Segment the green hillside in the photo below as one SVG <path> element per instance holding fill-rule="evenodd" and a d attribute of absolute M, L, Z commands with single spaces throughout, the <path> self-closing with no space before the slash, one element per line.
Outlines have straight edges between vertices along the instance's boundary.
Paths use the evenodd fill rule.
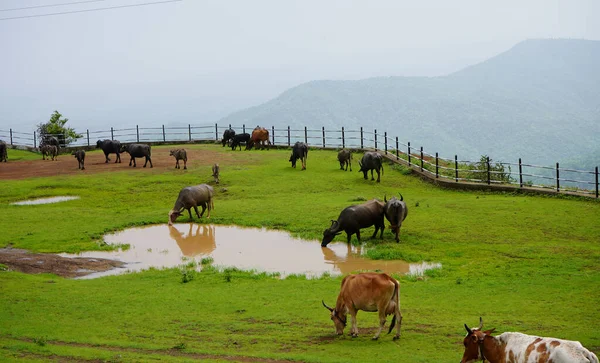
<path fill-rule="evenodd" d="M 218 122 L 231 125 L 299 126 L 355 129 L 361 126 L 387 132 L 405 142 L 409 141 L 416 146 L 422 146 L 430 153 L 438 152 L 449 157 L 456 154 L 463 158 L 477 158 L 484 153 L 496 160 L 515 161 L 522 156 L 524 162 L 547 165 L 558 161 L 562 164 L 589 168 L 600 163 L 600 90 L 600 42 L 583 40 L 528 40 L 493 58 L 444 77 L 391 77 L 349 81 L 314 81 L 300 85 L 261 105 L 234 113 Z"/>

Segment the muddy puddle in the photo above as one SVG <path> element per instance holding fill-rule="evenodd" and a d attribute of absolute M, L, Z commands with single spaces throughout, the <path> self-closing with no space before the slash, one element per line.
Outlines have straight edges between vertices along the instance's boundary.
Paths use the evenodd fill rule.
<path fill-rule="evenodd" d="M 214 266 L 233 266 L 240 269 L 270 272 L 278 272 L 283 276 L 291 274 L 305 274 L 309 276 L 318 276 L 326 272 L 335 275 L 364 270 L 374 271 L 379 270 L 383 272 L 422 275 L 425 270 L 435 268 L 442 268 L 440 263 L 409 263 L 402 261 L 371 260 L 362 256 L 361 248 L 350 247 L 344 242 L 329 243 L 328 247 L 322 248 L 319 241 L 310 241 L 294 238 L 285 232 L 254 228 L 243 228 L 235 226 L 206 225 L 190 223 L 189 224 L 161 225 L 130 229 L 105 236 L 104 241 L 110 244 L 130 244 L 130 249 L 108 252 L 86 252 L 78 255 L 60 254 L 64 257 L 86 257 L 112 259 L 124 262 L 125 267 L 88 275 L 83 278 L 92 278 L 146 269 L 153 267 L 159 268 L 179 266 L 195 259 L 199 264 L 203 258 L 212 257 Z"/>
<path fill-rule="evenodd" d="M 22 201 L 11 203 L 11 205 L 35 205 L 46 204 L 57 203 L 66 201 L 79 199 L 81 197 L 75 196 L 54 196 L 56 197 L 41 198 Z"/>

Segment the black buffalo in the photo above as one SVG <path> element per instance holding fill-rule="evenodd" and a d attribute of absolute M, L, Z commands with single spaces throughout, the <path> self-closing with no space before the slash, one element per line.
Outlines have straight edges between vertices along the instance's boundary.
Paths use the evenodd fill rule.
<path fill-rule="evenodd" d="M 385 204 L 384 209 L 384 213 L 386 218 L 390 223 L 390 228 L 395 235 L 395 241 L 399 243 L 399 234 L 402 223 L 407 217 L 407 204 L 403 201 L 403 197 L 400 193 L 400 198 L 399 200 L 394 196 L 388 201 L 386 197 L 384 197 Z"/>
<path fill-rule="evenodd" d="M 78 163 L 78 169 L 85 170 L 84 161 L 85 163 L 85 151 L 82 149 L 75 151 L 71 154 L 77 159 Z"/>
<path fill-rule="evenodd" d="M 228 141 L 232 140 L 236 133 L 235 132 L 233 129 L 229 128 L 230 129 L 225 130 L 223 134 L 223 137 L 221 141 L 222 142 L 222 146 L 224 147 Z"/>
<path fill-rule="evenodd" d="M 0 140 L 0 162 L 5 161 L 3 162 L 7 162 L 7 143 L 2 140 Z"/>
<path fill-rule="evenodd" d="M 350 206 L 344 209 L 340 214 L 337 220 L 332 220 L 332 224 L 330 228 L 326 229 L 323 233 L 322 247 L 326 247 L 333 239 L 337 235 L 345 231 L 347 235 L 347 240 L 350 244 L 351 234 L 356 234 L 360 242 L 360 229 L 369 227 L 375 225 L 375 231 L 371 238 L 375 238 L 379 229 L 381 230 L 380 237 L 383 238 L 384 224 L 384 203 L 376 199 L 364 203 L 359 205 Z"/>
<path fill-rule="evenodd" d="M 235 150 L 237 146 L 241 151 L 241 142 L 246 143 L 246 146 L 250 140 L 250 134 L 246 133 L 241 133 L 243 134 L 237 134 L 233 136 L 231 146 L 232 150 Z"/>
<path fill-rule="evenodd" d="M 296 142 L 293 147 L 292 152 L 292 153 L 289 160 L 292 164 L 292 168 L 296 168 L 296 163 L 297 159 L 300 159 L 302 164 L 302 170 L 306 170 L 306 162 L 308 150 L 308 147 L 306 143 L 302 142 Z"/>
<path fill-rule="evenodd" d="M 151 169 L 153 166 L 151 159 L 151 149 L 150 145 L 144 144 L 126 144 L 121 146 L 121 153 L 127 152 L 130 156 L 129 166 L 132 166 L 133 161 L 133 167 L 136 167 L 136 163 L 135 158 L 145 158 L 145 162 L 143 167 L 147 167 L 146 166 L 149 161 Z"/>
<path fill-rule="evenodd" d="M 121 151 L 121 143 L 117 140 L 112 140 L 107 139 L 103 140 L 97 140 L 96 148 L 102 149 L 105 155 L 106 160 L 105 163 L 108 163 L 110 160 L 108 156 L 109 154 L 114 153 L 116 154 L 116 158 L 115 163 L 121 163 L 120 153 Z"/>
<path fill-rule="evenodd" d="M 340 164 L 340 169 L 343 170 L 347 171 L 348 170 L 348 166 L 350 166 L 350 171 L 352 171 L 351 160 L 352 162 L 352 155 L 350 151 L 345 149 L 341 150 L 340 150 L 337 157 Z M 345 170 L 344 168 L 345 165 Z"/>
<path fill-rule="evenodd" d="M 360 170 L 359 172 L 363 172 L 364 176 L 364 179 L 368 179 L 367 173 L 370 169 L 371 173 L 371 180 L 374 180 L 373 171 L 374 169 L 377 173 L 378 177 L 376 182 L 380 182 L 380 171 L 383 175 L 383 157 L 379 153 L 375 152 L 365 152 L 362 158 L 359 162 Z"/>

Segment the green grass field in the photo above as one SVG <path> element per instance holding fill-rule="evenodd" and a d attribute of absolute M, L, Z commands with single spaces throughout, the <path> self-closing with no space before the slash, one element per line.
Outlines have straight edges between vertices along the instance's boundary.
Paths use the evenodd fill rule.
<path fill-rule="evenodd" d="M 281 279 L 259 273 L 209 268 L 193 273 L 193 280 L 183 284 L 181 269 L 157 270 L 90 280 L 70 280 L 51 275 L 28 275 L 0 269 L 0 361 L 42 361 L 57 360 L 125 362 L 161 360 L 165 361 L 250 362 L 260 361 L 343 362 L 457 362 L 462 356 L 463 324 L 476 325 L 481 315 L 487 328 L 575 340 L 600 354 L 600 333 L 596 330 L 600 317 L 600 202 L 577 198 L 444 190 L 430 185 L 398 166 L 386 165 L 381 184 L 364 180 L 359 172 L 341 172 L 334 151 L 310 150 L 306 172 L 290 168 L 288 150 L 236 152 L 213 145 L 192 145 L 185 148 L 224 153 L 211 223 L 264 227 L 289 231 L 296 236 L 317 240 L 344 207 L 364 200 L 402 193 L 410 211 L 401 231 L 401 243 L 397 244 L 387 228 L 383 240 L 366 240 L 369 258 L 442 262 L 442 269 L 430 270 L 423 279 L 400 275 L 403 320 L 401 340 L 392 341 L 392 335 L 383 335 L 378 342 L 370 339 L 377 324 L 377 313 L 358 313 L 359 338 L 337 337 L 321 300 L 334 304 L 342 277 L 307 279 L 299 275 Z M 193 166 L 186 172 L 178 170 L 131 170 L 0 182 L 0 245 L 40 252 L 73 252 L 111 248 L 102 243 L 102 234 L 132 226 L 164 223 L 181 187 L 212 181 L 210 164 Z M 60 195 L 78 195 L 81 199 L 51 205 L 13 206 L 8 203 L 25 199 Z M 334 240 L 345 241 L 344 234 Z M 370 236 L 371 227 L 362 236 Z"/>

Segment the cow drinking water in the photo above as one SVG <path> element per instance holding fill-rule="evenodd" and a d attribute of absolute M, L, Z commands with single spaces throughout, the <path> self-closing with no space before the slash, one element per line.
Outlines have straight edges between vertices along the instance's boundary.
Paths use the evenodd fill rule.
<path fill-rule="evenodd" d="M 130 159 L 129 166 L 132 166 L 133 161 L 133 167 L 136 167 L 136 163 L 135 158 L 145 158 L 145 162 L 143 166 L 145 168 L 148 162 L 150 162 L 150 168 L 154 167 L 153 166 L 151 158 L 151 149 L 150 145 L 144 144 L 126 144 L 121 146 L 121 153 L 126 152 L 130 154 Z"/>
<path fill-rule="evenodd" d="M 169 219 L 168 225 L 172 225 L 179 216 L 187 209 L 191 220 L 192 219 L 191 208 L 193 208 L 198 218 L 201 218 L 207 208 L 208 208 L 207 218 L 210 218 L 210 213 L 214 206 L 213 199 L 214 191 L 212 187 L 206 184 L 200 184 L 202 185 L 190 186 L 181 189 L 174 206 L 168 215 Z M 197 207 L 202 206 L 202 213 L 199 213 Z"/>
<path fill-rule="evenodd" d="M 379 316 L 379 327 L 373 339 L 374 340 L 378 339 L 385 323 L 387 315 L 393 315 L 388 334 L 392 331 L 397 321 L 397 332 L 393 339 L 397 340 L 400 336 L 402 317 L 400 310 L 399 289 L 399 282 L 390 276 L 384 273 L 362 273 L 355 275 L 348 275 L 342 280 L 341 287 L 336 303 L 335 308 L 331 308 L 322 301 L 322 303 L 330 312 L 331 319 L 334 323 L 337 335 L 342 335 L 347 322 L 347 315 L 350 314 L 352 322 L 351 335 L 354 337 L 358 336 L 358 332 L 356 315 L 359 310 L 370 312 L 378 312 Z"/>
<path fill-rule="evenodd" d="M 347 235 L 347 242 L 350 243 L 352 234 L 356 234 L 360 242 L 360 229 L 369 227 L 375 225 L 375 231 L 371 238 L 375 238 L 379 230 L 381 230 L 380 239 L 383 235 L 384 225 L 384 203 L 376 199 L 375 199 L 359 205 L 350 206 L 344 209 L 340 214 L 337 220 L 332 220 L 332 226 L 324 231 L 321 246 L 324 247 L 333 240 L 335 236 L 345 231 Z"/>

